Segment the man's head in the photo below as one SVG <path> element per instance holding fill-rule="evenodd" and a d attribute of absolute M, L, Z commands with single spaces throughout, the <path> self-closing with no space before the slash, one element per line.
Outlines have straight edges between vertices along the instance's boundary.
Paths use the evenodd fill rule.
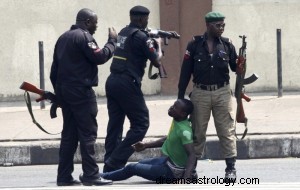
<path fill-rule="evenodd" d="M 188 115 L 190 115 L 193 111 L 193 105 L 191 101 L 186 99 L 177 99 L 174 104 L 170 107 L 168 111 L 168 115 L 172 117 L 177 121 L 180 121 L 186 119 Z"/>
<path fill-rule="evenodd" d="M 205 15 L 205 19 L 207 28 L 207 32 L 211 35 L 215 37 L 220 37 L 224 31 L 225 25 L 224 21 L 225 17 L 223 14 L 216 12 L 210 12 Z"/>
<path fill-rule="evenodd" d="M 142 28 L 144 29 L 146 28 L 148 24 L 148 20 L 150 12 L 146 7 L 142 6 L 136 6 L 130 9 L 130 18 L 131 22 L 132 22 L 136 24 Z"/>
<path fill-rule="evenodd" d="M 85 8 L 83 9 L 81 9 L 77 14 L 76 21 L 76 25 L 80 26 L 84 29 L 88 30 L 90 34 L 94 34 L 97 28 L 97 23 L 98 19 L 97 14 L 93 11 L 89 9 Z"/>

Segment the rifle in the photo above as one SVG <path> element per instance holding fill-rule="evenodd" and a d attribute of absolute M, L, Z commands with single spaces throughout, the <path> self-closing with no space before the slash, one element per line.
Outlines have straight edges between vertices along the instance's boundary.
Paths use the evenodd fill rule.
<path fill-rule="evenodd" d="M 154 30 L 153 30 L 149 28 L 146 31 L 148 32 L 148 36 L 152 38 L 163 38 L 164 40 L 164 45 L 168 45 L 168 41 L 170 38 L 179 39 L 180 37 L 180 36 L 177 32 L 173 31 Z M 158 69 L 159 71 L 158 73 L 152 74 L 152 69 L 153 65 L 151 62 L 148 72 L 148 78 L 152 80 L 157 79 L 159 75 L 161 79 L 162 78 L 167 78 L 167 74 L 165 69 L 162 63 Z M 164 56 L 164 51 L 162 51 L 163 53 Z"/>
<path fill-rule="evenodd" d="M 58 106 L 56 96 L 52 92 L 46 91 L 43 90 L 38 88 L 32 84 L 31 84 L 27 82 L 23 82 L 20 87 L 20 89 L 25 90 L 25 94 L 27 91 L 30 92 L 41 95 L 40 96 L 40 97 L 36 99 L 36 102 L 39 102 L 43 100 L 50 100 L 50 101 L 52 104 L 50 110 L 50 117 L 52 118 L 56 118 L 57 116 L 56 111 Z M 27 94 L 27 95 L 30 99 L 29 94 Z M 26 101 L 26 98 L 25 99 Z"/>
<path fill-rule="evenodd" d="M 241 139 L 243 139 L 246 135 L 248 130 L 247 125 L 248 120 L 245 114 L 242 102 L 242 98 L 248 102 L 252 101 L 251 100 L 251 98 L 247 96 L 244 92 L 245 90 L 244 85 L 250 84 L 254 82 L 259 78 L 256 74 L 252 74 L 249 78 L 245 78 L 246 68 L 246 48 L 247 44 L 246 41 L 246 36 L 244 35 L 242 36 L 238 36 L 243 39 L 242 40 L 242 45 L 240 49 L 239 50 L 239 54 L 237 62 L 236 77 L 235 91 L 235 95 L 237 103 L 237 107 L 235 124 L 236 126 L 236 123 L 244 123 L 245 127 L 245 130 L 243 135 Z"/>

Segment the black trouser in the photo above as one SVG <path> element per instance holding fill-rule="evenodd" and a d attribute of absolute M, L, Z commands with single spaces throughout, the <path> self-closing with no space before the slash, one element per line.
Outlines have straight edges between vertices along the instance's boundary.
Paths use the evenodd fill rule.
<path fill-rule="evenodd" d="M 95 157 L 95 147 L 94 147 L 97 136 L 97 132 L 98 128 L 96 118 L 98 110 L 97 105 L 95 94 L 92 88 L 88 87 L 59 86 L 58 86 L 56 88 L 56 93 L 59 103 L 62 108 L 63 120 L 63 130 L 61 136 L 61 141 L 59 153 L 59 161 L 57 181 L 68 181 L 72 179 L 72 173 L 74 169 L 74 165 L 73 161 L 76 150 L 78 145 L 78 140 L 80 143 L 80 149 L 82 160 L 82 167 L 84 176 L 93 178 L 99 175 L 99 169 Z"/>
<path fill-rule="evenodd" d="M 106 84 L 107 107 L 108 109 L 109 120 L 107 128 L 107 135 L 105 141 L 105 148 L 106 152 L 104 158 L 105 163 L 111 163 L 108 165 L 113 165 L 113 167 L 118 168 L 124 167 L 127 162 L 129 157 L 133 154 L 134 151 L 131 145 L 143 139 L 148 129 L 149 125 L 149 112 L 145 102 L 141 88 L 139 84 L 131 77 L 127 75 L 123 74 L 111 74 L 108 78 Z M 130 122 L 130 128 L 123 140 L 122 141 L 123 126 L 126 115 Z"/>

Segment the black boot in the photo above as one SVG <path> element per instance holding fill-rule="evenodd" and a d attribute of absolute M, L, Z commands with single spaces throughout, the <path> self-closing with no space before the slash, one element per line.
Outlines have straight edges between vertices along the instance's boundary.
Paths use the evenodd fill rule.
<path fill-rule="evenodd" d="M 232 158 L 227 158 L 225 159 L 227 167 L 226 166 L 225 173 L 225 179 L 236 179 L 236 171 L 235 166 L 236 158 L 234 157 Z"/>

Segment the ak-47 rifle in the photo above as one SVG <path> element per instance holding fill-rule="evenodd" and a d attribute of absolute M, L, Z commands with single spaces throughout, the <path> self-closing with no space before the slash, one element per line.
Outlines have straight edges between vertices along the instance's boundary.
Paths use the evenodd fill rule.
<path fill-rule="evenodd" d="M 252 74 L 249 78 L 245 78 L 246 68 L 246 48 L 247 44 L 246 41 L 246 37 L 245 35 L 241 36 L 238 36 L 243 39 L 242 40 L 242 45 L 240 49 L 239 50 L 239 54 L 237 62 L 236 77 L 235 91 L 235 95 L 237 103 L 236 118 L 236 123 L 244 123 L 245 127 L 245 130 L 243 135 L 241 139 L 243 139 L 246 135 L 248 130 L 247 125 L 248 120 L 245 114 L 242 102 L 242 99 L 246 100 L 247 102 L 251 101 L 251 98 L 247 96 L 244 92 L 244 85 L 250 84 L 254 82 L 259 78 L 256 74 Z"/>
<path fill-rule="evenodd" d="M 28 110 L 32 119 L 33 123 L 37 125 L 37 127 L 47 134 L 53 135 L 60 134 L 58 133 L 54 134 L 47 131 L 35 120 L 32 110 L 31 101 L 30 96 L 28 92 L 39 94 L 40 96 L 37 100 L 36 98 L 36 102 L 39 102 L 43 100 L 50 100 L 52 104 L 50 110 L 50 116 L 51 118 L 55 118 L 57 117 L 56 112 L 58 106 L 56 96 L 51 92 L 40 89 L 35 86 L 34 85 L 27 82 L 23 82 L 20 87 L 20 89 L 25 90 L 24 96 Z"/>
<path fill-rule="evenodd" d="M 179 39 L 180 37 L 180 36 L 177 32 L 173 31 L 154 30 L 148 28 L 147 31 L 150 38 L 159 38 L 159 37 L 164 39 L 164 45 L 168 45 L 168 40 L 171 38 Z M 154 74 L 152 74 L 152 70 L 153 64 L 151 63 L 149 67 L 148 74 L 148 78 L 152 80 L 157 79 L 159 75 L 160 78 L 167 78 L 167 74 L 165 69 L 162 63 L 161 64 L 159 68 L 158 67 L 159 72 Z M 162 51 L 163 53 L 164 55 L 164 51 Z"/>

